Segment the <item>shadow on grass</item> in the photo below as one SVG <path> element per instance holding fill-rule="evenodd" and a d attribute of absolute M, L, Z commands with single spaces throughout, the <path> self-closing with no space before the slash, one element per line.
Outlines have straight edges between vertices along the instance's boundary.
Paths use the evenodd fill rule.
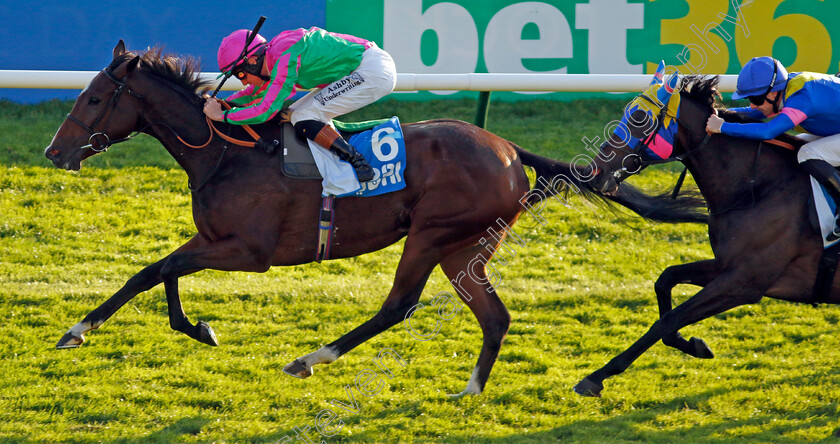
<path fill-rule="evenodd" d="M 707 405 L 717 397 L 733 392 L 753 392 L 759 389 L 760 381 L 753 384 L 720 387 L 675 398 L 648 408 L 643 407 L 602 420 L 581 420 L 545 431 L 513 434 L 501 437 L 487 438 L 458 435 L 456 430 L 430 430 L 416 431 L 421 435 L 414 438 L 415 442 L 486 443 L 623 443 L 637 442 L 652 443 L 714 443 L 728 441 L 775 443 L 800 442 L 791 436 L 800 430 L 828 427 L 832 430 L 821 437 L 820 442 L 840 442 L 840 433 L 833 406 L 817 405 L 791 413 L 764 413 L 753 415 L 747 419 L 733 419 L 722 416 L 712 418 L 709 424 L 697 424 L 690 421 L 678 425 L 662 423 L 657 419 L 689 410 L 695 410 L 711 417 L 701 406 Z M 375 429 L 339 435 L 329 438 L 327 442 L 396 442 L 397 438 L 388 436 L 387 431 Z M 407 401 L 405 405 L 376 413 L 375 417 L 403 416 L 409 422 L 417 412 L 422 410 L 420 401 Z M 275 442 L 285 435 L 295 437 L 294 430 L 289 430 L 267 436 L 250 438 L 249 442 Z M 814 384 L 807 376 L 779 380 L 778 384 L 800 386 Z M 352 429 L 354 425 L 365 422 L 363 415 L 343 419 L 346 426 Z M 840 369 L 828 372 L 825 376 L 840 377 Z M 313 429 L 311 438 L 320 437 Z M 449 433 L 447 437 L 435 437 L 439 434 Z M 609 399 L 610 392 L 607 387 L 605 396 Z M 592 403 L 602 402 L 597 399 L 591 399 Z"/>
<path fill-rule="evenodd" d="M 180 419 L 174 423 L 169 425 L 142 438 L 141 441 L 145 443 L 164 443 L 183 442 L 185 438 L 191 437 L 199 434 L 204 426 L 210 422 L 210 419 L 198 417 L 189 417 Z M 138 442 L 134 439 L 126 441 L 119 442 Z"/>
<path fill-rule="evenodd" d="M 794 431 L 820 427 L 830 427 L 832 431 L 823 436 L 820 442 L 838 442 L 838 425 L 834 410 L 823 405 L 818 405 L 792 413 L 765 413 L 752 415 L 747 419 L 732 419 L 721 416 L 716 418 L 713 423 L 700 425 L 687 421 L 681 425 L 657 424 L 657 419 L 689 409 L 705 413 L 699 406 L 706 405 L 715 398 L 734 392 L 753 392 L 760 389 L 760 382 L 732 386 L 724 386 L 672 399 L 654 407 L 638 409 L 603 420 L 582 420 L 542 432 L 515 434 L 499 438 L 477 438 L 462 436 L 454 437 L 446 442 L 519 443 L 561 442 L 566 443 L 611 443 L 634 442 L 657 443 L 716 443 L 724 441 L 783 443 L 799 442 L 790 436 Z M 794 386 L 812 385 L 813 381 L 809 376 L 781 379 L 778 384 Z M 826 376 L 840 377 L 840 369 L 827 372 Z M 609 387 L 605 387 L 605 397 L 610 398 Z M 640 429 L 639 424 L 647 424 L 645 429 Z M 591 402 L 596 403 L 601 401 L 592 397 Z M 736 433 L 727 433 L 737 429 L 744 429 Z M 784 420 L 781 424 L 775 421 Z"/>

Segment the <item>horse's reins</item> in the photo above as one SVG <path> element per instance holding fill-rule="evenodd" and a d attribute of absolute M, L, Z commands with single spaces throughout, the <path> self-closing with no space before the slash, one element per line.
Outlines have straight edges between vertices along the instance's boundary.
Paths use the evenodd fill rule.
<path fill-rule="evenodd" d="M 209 117 L 205 116 L 206 121 L 210 130 L 210 136 L 206 142 L 200 145 L 193 145 L 187 142 L 168 124 L 161 122 L 151 122 L 142 128 L 123 138 L 112 141 L 105 131 L 113 115 L 123 91 L 142 101 L 145 96 L 134 91 L 127 87 L 126 78 L 118 79 L 108 67 L 102 71 L 116 86 L 108 103 L 101 114 L 94 119 L 93 123 L 89 126 L 71 114 L 67 114 L 66 119 L 80 126 L 90 134 L 88 144 L 77 148 L 83 150 L 88 148 L 98 153 L 106 151 L 110 146 L 131 140 L 153 124 L 160 124 L 172 131 L 180 142 L 189 148 L 200 149 L 209 145 L 215 134 L 226 141 L 241 146 L 251 148 L 257 143 L 237 139 L 221 132 Z M 242 125 L 246 132 L 256 141 L 260 139 L 259 135 L 248 125 Z M 110 108 L 111 112 L 105 120 L 100 131 L 94 130 Z M 94 145 L 95 139 L 100 136 L 105 138 L 105 143 Z M 230 110 L 230 105 L 223 101 L 219 102 Z"/>
<path fill-rule="evenodd" d="M 683 158 L 693 152 L 698 151 L 706 147 L 711 135 L 707 134 L 703 141 L 694 149 L 683 153 L 683 155 L 665 159 L 653 160 L 645 159 L 640 153 L 651 144 L 658 133 L 661 129 L 665 118 L 670 117 L 676 120 L 682 126 L 682 122 L 679 117 L 668 113 L 667 106 L 661 107 L 656 119 L 656 127 L 644 139 L 640 139 L 636 146 L 631 150 L 624 150 L 628 153 L 621 162 L 621 168 L 613 172 L 614 177 L 618 182 L 623 173 L 630 175 L 636 174 L 649 166 L 659 164 L 669 163 L 677 160 L 682 161 Z M 676 199 L 684 182 L 687 172 L 686 166 L 681 173 L 677 181 L 671 194 L 672 199 Z M 638 96 L 659 108 L 661 104 L 643 93 Z M 633 159 L 637 164 L 636 168 L 631 171 L 626 165 L 628 159 Z"/>
<path fill-rule="evenodd" d="M 670 117 L 676 120 L 682 127 L 687 128 L 682 119 L 667 112 L 667 106 L 662 106 L 656 120 L 656 126 L 652 132 L 638 142 L 632 150 L 623 150 L 627 153 L 621 163 L 621 168 L 612 173 L 617 182 L 622 181 L 621 176 L 625 173 L 629 175 L 636 174 L 648 166 L 676 161 L 681 161 L 707 147 L 713 133 L 707 132 L 701 142 L 696 146 L 690 149 L 686 149 L 682 154 L 669 159 L 650 160 L 642 157 L 641 152 L 648 147 L 662 127 L 665 117 Z M 710 215 L 719 215 L 733 210 L 749 208 L 755 204 L 755 192 L 754 187 L 758 169 L 758 162 L 764 142 L 792 151 L 796 149 L 793 145 L 776 139 L 761 141 L 758 146 L 753 165 L 753 172 L 749 182 L 749 194 L 751 198 L 751 203 L 745 206 L 734 205 L 729 208 L 714 212 L 710 211 Z M 687 167 L 684 167 L 671 194 L 671 199 L 676 199 L 684 182 L 687 172 Z M 659 103 L 642 92 L 639 97 L 659 108 Z M 633 159 L 637 164 L 636 168 L 632 171 L 625 165 L 629 159 Z"/>
<path fill-rule="evenodd" d="M 233 144 L 250 148 L 254 147 L 256 143 L 237 139 L 223 133 L 213 124 L 213 120 L 208 116 L 205 116 L 206 121 L 210 130 L 210 136 L 204 144 L 196 146 L 190 144 L 184 140 L 170 127 L 170 130 L 175 134 L 179 141 L 189 148 L 198 149 L 206 147 L 212 140 L 215 134 L 224 140 Z M 248 125 L 241 125 L 256 142 L 260 139 L 260 136 Z M 219 100 L 219 102 L 228 109 L 232 108 L 227 102 Z"/>
<path fill-rule="evenodd" d="M 140 134 L 142 129 L 135 132 L 126 137 L 112 141 L 110 137 L 104 131 L 113 116 L 123 91 L 125 91 L 136 98 L 141 100 L 145 97 L 127 87 L 125 79 L 117 79 L 108 67 L 103 70 L 107 78 L 117 85 L 108 103 L 110 106 L 110 113 L 102 126 L 102 131 L 97 131 L 94 129 L 102 119 L 109 108 L 107 105 L 102 112 L 93 122 L 90 126 L 68 113 L 66 119 L 77 124 L 87 131 L 90 135 L 87 145 L 78 148 L 85 149 L 89 148 L 97 153 L 106 151 L 111 145 L 124 142 L 130 140 Z M 99 136 L 105 137 L 105 143 L 94 146 L 95 139 Z"/>
<path fill-rule="evenodd" d="M 710 210 L 709 214 L 714 216 L 723 214 L 731 211 L 751 208 L 756 203 L 755 188 L 755 184 L 758 171 L 758 164 L 764 144 L 769 144 L 793 151 L 796 149 L 792 144 L 774 139 L 760 141 L 757 147 L 753 163 L 752 174 L 749 181 L 749 191 L 750 203 L 739 206 L 737 203 L 727 208 L 714 212 Z M 682 155 L 673 157 L 676 160 L 681 161 L 706 147 L 713 133 L 707 132 L 700 144 L 693 148 L 685 151 Z M 687 166 L 680 177 L 672 195 L 672 199 L 676 197 L 685 177 Z M 685 126 L 680 118 L 673 116 L 679 124 Z"/>

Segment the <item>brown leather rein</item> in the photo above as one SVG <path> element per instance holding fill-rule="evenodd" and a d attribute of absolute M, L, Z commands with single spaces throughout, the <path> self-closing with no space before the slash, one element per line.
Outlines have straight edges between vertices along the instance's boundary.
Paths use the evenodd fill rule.
<path fill-rule="evenodd" d="M 198 149 L 204 148 L 213 140 L 214 134 L 226 141 L 240 146 L 249 147 L 254 147 L 256 143 L 237 139 L 229 136 L 223 133 L 214 125 L 212 120 L 207 116 L 205 116 L 206 121 L 210 130 L 210 137 L 203 145 L 193 145 L 187 142 L 178 135 L 176 134 L 178 140 L 189 148 Z M 248 125 L 241 125 L 256 142 L 260 139 L 260 136 Z M 232 107 L 226 102 L 219 100 L 222 105 L 228 109 Z"/>

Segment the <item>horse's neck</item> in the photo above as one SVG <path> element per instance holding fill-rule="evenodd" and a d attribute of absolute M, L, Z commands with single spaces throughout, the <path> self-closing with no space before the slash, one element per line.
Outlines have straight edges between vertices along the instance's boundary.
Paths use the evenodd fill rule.
<path fill-rule="evenodd" d="M 158 98 L 147 97 L 146 118 L 150 127 L 147 132 L 158 140 L 186 172 L 193 183 L 202 181 L 211 171 L 222 154 L 224 143 L 221 139 L 214 137 L 207 145 L 200 148 L 190 148 L 184 142 L 197 146 L 204 145 L 211 137 L 210 130 L 202 110 L 174 91 L 168 94 L 163 94 Z"/>
<path fill-rule="evenodd" d="M 797 168 L 795 159 L 787 153 L 779 152 L 780 148 L 768 145 L 761 142 L 724 136 L 713 136 L 706 146 L 688 155 L 685 161 L 701 192 L 706 199 L 713 213 L 722 209 L 749 203 L 743 201 L 764 194 L 768 187 L 776 187 L 779 183 L 791 181 L 802 174 Z"/>

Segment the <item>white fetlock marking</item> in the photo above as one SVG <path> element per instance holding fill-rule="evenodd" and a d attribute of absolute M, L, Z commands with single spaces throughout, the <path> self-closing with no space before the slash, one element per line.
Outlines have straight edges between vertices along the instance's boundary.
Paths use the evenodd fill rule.
<path fill-rule="evenodd" d="M 306 355 L 298 359 L 301 361 L 309 368 L 317 364 L 330 363 L 338 359 L 339 355 L 335 350 L 327 346 L 325 346 L 320 349 L 312 353 Z"/>
<path fill-rule="evenodd" d="M 470 394 L 477 395 L 481 394 L 481 389 L 478 380 L 479 367 L 477 365 L 473 371 L 470 379 L 465 389 L 462 393 L 462 395 Z"/>
<path fill-rule="evenodd" d="M 92 324 L 87 322 L 79 322 L 68 330 L 67 333 L 80 338 L 86 333 L 92 330 L 99 328 L 102 324 L 102 321 L 96 324 Z"/>

